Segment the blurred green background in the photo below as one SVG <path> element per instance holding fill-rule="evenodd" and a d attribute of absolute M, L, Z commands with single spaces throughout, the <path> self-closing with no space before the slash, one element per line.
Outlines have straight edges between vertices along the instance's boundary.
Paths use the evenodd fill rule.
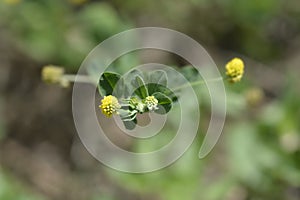
<path fill-rule="evenodd" d="M 300 66 L 300 0 L 254 0 L 250 1 L 238 0 L 166 0 L 162 1 L 114 0 L 109 1 L 81 0 L 1 0 L 0 7 L 0 200 L 44 200 L 48 199 L 93 200 L 132 200 L 136 199 L 149 200 L 300 200 Z M 174 164 L 160 171 L 140 175 L 119 173 L 104 166 L 93 159 L 80 142 L 73 124 L 71 109 L 71 88 L 65 89 L 44 84 L 40 79 L 40 72 L 43 65 L 50 64 L 64 66 L 69 73 L 75 73 L 85 57 L 97 44 L 120 31 L 142 26 L 159 26 L 178 30 L 192 37 L 205 47 L 223 72 L 223 68 L 227 61 L 236 56 L 242 57 L 246 64 L 246 77 L 241 83 L 234 85 L 226 84 L 228 103 L 228 112 L 223 134 L 214 150 L 203 161 L 196 158 L 210 117 L 208 94 L 199 89 L 199 94 L 202 120 L 199 133 L 191 148 Z M 144 152 L 159 147 L 172 137 L 172 132 L 167 132 L 148 141 L 134 142 L 127 138 L 111 137 L 123 147 L 140 152 Z M 135 65 L 148 60 L 131 55 L 119 60 L 117 64 L 122 68 Z M 152 58 L 179 66 L 183 64 L 181 60 L 167 55 L 158 56 L 153 54 Z"/>

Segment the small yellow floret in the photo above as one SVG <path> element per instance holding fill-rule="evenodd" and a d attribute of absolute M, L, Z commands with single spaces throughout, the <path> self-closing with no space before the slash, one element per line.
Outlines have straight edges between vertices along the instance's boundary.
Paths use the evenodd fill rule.
<path fill-rule="evenodd" d="M 45 66 L 42 70 L 41 74 L 42 78 L 43 81 L 47 83 L 60 83 L 62 78 L 64 74 L 64 69 L 60 67 L 49 65 L 50 66 Z"/>
<path fill-rule="evenodd" d="M 117 110 L 121 108 L 120 104 L 119 103 L 117 98 L 111 95 L 107 96 L 105 96 L 101 101 L 101 105 L 99 107 L 101 108 L 102 112 L 105 116 L 110 117 L 114 114 L 117 114 Z"/>
<path fill-rule="evenodd" d="M 238 82 L 242 79 L 244 72 L 244 63 L 241 59 L 237 58 L 235 58 L 228 62 L 225 67 L 226 69 L 226 74 L 229 79 L 230 82 L 234 83 Z"/>

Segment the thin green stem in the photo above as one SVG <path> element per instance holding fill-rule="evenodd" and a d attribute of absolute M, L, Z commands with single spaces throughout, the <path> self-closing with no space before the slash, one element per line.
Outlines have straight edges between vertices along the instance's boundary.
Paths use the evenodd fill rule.
<path fill-rule="evenodd" d="M 75 82 L 76 80 L 76 82 L 85 83 L 95 84 L 95 83 L 89 76 L 83 75 L 77 75 L 67 74 L 62 77 L 64 78 L 71 82 Z"/>
<path fill-rule="evenodd" d="M 189 87 L 199 85 L 205 84 L 207 82 L 214 82 L 223 80 L 223 77 L 218 77 L 220 78 L 211 79 L 206 81 L 202 80 L 197 81 L 185 84 L 173 89 L 172 91 L 175 91 L 183 89 L 187 87 Z"/>

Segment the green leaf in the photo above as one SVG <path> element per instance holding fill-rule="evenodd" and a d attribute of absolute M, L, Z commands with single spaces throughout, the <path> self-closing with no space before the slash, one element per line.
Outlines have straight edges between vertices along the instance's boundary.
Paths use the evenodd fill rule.
<path fill-rule="evenodd" d="M 123 92 L 122 93 L 125 98 L 130 97 L 134 94 L 136 88 L 133 87 L 132 83 L 135 79 L 137 75 L 138 76 L 143 77 L 143 75 L 141 71 L 135 69 L 129 72 L 121 78 L 123 80 L 124 84 Z"/>
<path fill-rule="evenodd" d="M 114 89 L 115 86 L 120 79 L 121 77 L 120 75 L 112 72 L 104 72 L 101 76 L 99 82 L 98 87 L 100 95 L 103 96 L 111 95 L 113 93 Z"/>
<path fill-rule="evenodd" d="M 136 88 L 137 88 L 134 92 L 136 95 L 143 99 L 144 99 L 148 96 L 149 96 L 148 90 L 144 82 L 144 81 L 141 76 L 137 75 L 133 81 L 132 82 L 133 87 Z"/>
<path fill-rule="evenodd" d="M 130 77 L 128 78 L 132 80 L 137 76 L 144 77 L 142 72 L 140 70 L 134 69 L 132 70 L 128 73 L 127 73 L 126 77 Z"/>
<path fill-rule="evenodd" d="M 165 71 L 161 70 L 158 70 L 154 71 L 149 74 L 149 78 L 148 83 L 154 83 L 159 84 L 165 86 L 167 85 L 167 75 Z"/>
<path fill-rule="evenodd" d="M 130 121 L 123 121 L 123 123 L 126 129 L 131 130 L 132 130 L 136 127 L 137 121 L 137 119 L 135 118 L 134 120 Z"/>
<path fill-rule="evenodd" d="M 159 92 L 167 96 L 174 102 L 176 102 L 178 99 L 174 92 L 173 92 L 168 88 L 165 86 L 159 84 L 151 83 L 146 85 L 148 89 L 149 95 L 153 95 L 155 93 Z"/>
<path fill-rule="evenodd" d="M 124 92 L 126 87 L 125 80 L 121 77 L 115 86 L 113 95 L 119 98 L 123 96 L 124 96 Z"/>
<path fill-rule="evenodd" d="M 158 70 L 150 73 L 148 82 L 147 87 L 149 95 L 154 94 L 152 93 L 158 92 L 159 86 L 161 86 L 166 87 L 167 83 L 167 77 L 166 72 L 165 72 L 161 70 Z"/>
<path fill-rule="evenodd" d="M 158 101 L 159 107 L 158 105 L 159 109 L 155 111 L 156 113 L 161 114 L 165 114 L 169 112 L 172 107 L 172 102 L 171 98 L 170 98 L 164 94 L 159 92 L 154 93 L 153 95 Z"/>

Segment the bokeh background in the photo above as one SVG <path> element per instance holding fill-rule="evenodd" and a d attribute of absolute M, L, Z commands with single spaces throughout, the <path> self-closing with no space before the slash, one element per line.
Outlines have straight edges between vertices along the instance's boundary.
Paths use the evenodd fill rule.
<path fill-rule="evenodd" d="M 116 0 L 106 1 L 84 0 L 1 0 L 0 5 L 0 200 L 45 200 L 49 199 L 66 200 L 183 200 L 300 200 L 300 66 L 300 0 L 294 0 L 166 0 L 162 1 Z M 125 174 L 110 169 L 99 163 L 89 154 L 81 143 L 74 128 L 71 109 L 72 88 L 63 88 L 43 83 L 40 78 L 41 67 L 48 64 L 64 66 L 68 73 L 75 73 L 88 52 L 102 41 L 114 34 L 127 29 L 145 26 L 159 26 L 178 30 L 192 37 L 206 48 L 223 73 L 226 62 L 236 56 L 243 58 L 246 64 L 246 75 L 241 83 L 234 85 L 226 84 L 228 103 L 228 115 L 223 134 L 214 150 L 203 161 L 196 158 L 210 117 L 209 102 L 207 95 L 199 95 L 203 102 L 200 106 L 202 119 L 198 136 L 190 149 L 176 163 L 165 169 L 147 174 Z M 173 56 L 151 52 L 147 58 L 132 55 L 118 61 L 118 66 L 132 66 L 148 61 L 161 61 L 171 65 L 183 66 L 183 61 Z M 169 138 L 170 134 L 166 134 L 147 143 L 134 142 L 129 139 L 114 138 L 122 147 L 139 151 L 154 149 Z"/>

